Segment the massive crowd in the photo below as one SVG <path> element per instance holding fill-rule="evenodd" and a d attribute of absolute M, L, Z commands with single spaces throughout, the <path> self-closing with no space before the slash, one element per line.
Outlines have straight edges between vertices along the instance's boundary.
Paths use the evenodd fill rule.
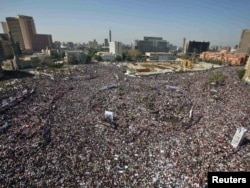
<path fill-rule="evenodd" d="M 34 88 L 34 93 L 18 103 L 6 109 L 0 113 L 0 126 L 10 125 L 0 133 L 0 186 L 5 187 L 149 187 L 207 187 L 207 171 L 250 171 L 250 149 L 249 140 L 244 140 L 240 147 L 235 150 L 230 144 L 237 127 L 250 128 L 250 88 L 237 77 L 236 70 L 240 68 L 232 66 L 211 70 L 188 73 L 173 73 L 140 77 L 130 77 L 124 74 L 120 68 L 114 65 L 91 64 L 83 67 L 71 69 L 70 74 L 61 72 L 51 77 L 41 74 L 35 77 L 23 78 L 19 85 L 7 91 L 1 91 L 2 98 L 8 97 L 26 88 Z M 220 71 L 226 76 L 225 83 L 221 85 L 214 85 L 207 82 L 212 71 Z M 113 122 L 104 118 L 105 110 L 113 112 L 114 116 Z"/>

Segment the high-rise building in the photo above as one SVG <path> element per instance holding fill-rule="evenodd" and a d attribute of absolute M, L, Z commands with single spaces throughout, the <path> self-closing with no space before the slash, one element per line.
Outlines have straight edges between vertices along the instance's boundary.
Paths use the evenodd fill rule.
<path fill-rule="evenodd" d="M 14 56 L 13 52 L 9 39 L 7 34 L 0 34 L 0 61 L 8 58 L 13 58 L 13 54 Z"/>
<path fill-rule="evenodd" d="M 21 29 L 20 24 L 18 19 L 13 17 L 7 17 L 6 20 L 7 21 L 2 23 L 2 24 L 4 32 L 6 32 L 6 34 L 9 34 L 10 31 L 11 33 L 15 43 L 18 42 L 22 51 L 25 49 L 24 41 L 23 38 Z"/>
<path fill-rule="evenodd" d="M 244 53 L 248 55 L 250 55 L 250 29 L 244 29 L 242 32 L 240 42 L 239 41 L 238 53 Z"/>
<path fill-rule="evenodd" d="M 111 30 L 109 30 L 109 42 L 111 42 Z"/>
<path fill-rule="evenodd" d="M 184 53 L 187 54 L 191 54 L 196 53 L 194 54 L 199 54 L 203 52 L 208 51 L 209 49 L 210 42 L 202 42 L 194 41 L 190 41 L 185 45 L 185 49 Z"/>
<path fill-rule="evenodd" d="M 33 18 L 29 16 L 19 15 L 16 17 L 8 17 L 6 18 L 6 22 L 2 22 L 2 26 L 5 33 L 9 34 L 10 31 L 12 35 L 15 42 L 18 42 L 23 53 L 31 53 L 34 51 L 42 51 L 40 50 L 47 48 L 45 47 L 52 48 L 53 46 L 52 39 L 52 35 L 38 34 L 36 32 L 35 24 Z"/>
<path fill-rule="evenodd" d="M 105 38 L 104 41 L 104 45 L 105 47 L 109 46 L 109 43 L 107 38 Z"/>
<path fill-rule="evenodd" d="M 183 46 L 182 47 L 184 53 L 184 51 L 186 42 L 186 38 L 183 38 Z"/>
<path fill-rule="evenodd" d="M 5 34 L 8 33 L 8 26 L 6 22 L 1 22 L 3 30 Z"/>
<path fill-rule="evenodd" d="M 168 50 L 168 42 L 161 37 L 144 37 L 144 40 L 136 40 L 134 43 L 134 44 L 133 48 L 140 51 L 140 52 L 144 54 L 146 52 L 167 52 Z"/>
<path fill-rule="evenodd" d="M 110 42 L 109 47 L 109 51 L 110 53 L 115 55 L 116 56 L 121 56 L 122 58 L 122 43 L 121 42 L 113 41 L 114 42 Z"/>

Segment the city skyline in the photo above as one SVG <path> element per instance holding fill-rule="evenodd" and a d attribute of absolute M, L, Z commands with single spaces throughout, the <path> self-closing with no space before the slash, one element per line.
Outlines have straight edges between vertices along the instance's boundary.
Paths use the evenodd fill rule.
<path fill-rule="evenodd" d="M 180 47 L 182 46 L 183 38 L 186 37 L 186 42 L 191 41 L 209 41 L 211 45 L 234 46 L 239 44 L 241 34 L 243 29 L 250 28 L 250 22 L 249 20 L 250 14 L 249 10 L 250 6 L 250 2 L 245 0 L 230 2 L 225 0 L 217 1 L 212 0 L 208 1 L 197 2 L 193 0 L 181 2 L 174 1 L 168 2 L 161 0 L 148 0 L 137 2 L 130 0 L 123 1 L 103 0 L 94 0 L 73 1 L 70 3 L 67 1 L 40 1 L 35 3 L 31 0 L 15 1 L 0 0 L 2 10 L 0 13 L 0 20 L 5 21 L 6 17 L 14 17 L 18 15 L 25 15 L 33 17 L 37 28 L 41 33 L 48 33 L 52 35 L 53 41 L 84 43 L 96 39 L 99 44 L 104 42 L 104 39 L 109 37 L 109 30 L 112 30 L 112 40 L 121 42 L 125 44 L 129 44 L 136 39 L 143 39 L 144 36 L 150 36 L 161 37 L 171 43 Z M 2 27 L 0 33 L 4 33 Z"/>

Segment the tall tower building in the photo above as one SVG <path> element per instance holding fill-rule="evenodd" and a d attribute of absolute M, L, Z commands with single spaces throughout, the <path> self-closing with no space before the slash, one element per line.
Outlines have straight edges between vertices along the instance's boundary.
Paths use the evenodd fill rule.
<path fill-rule="evenodd" d="M 186 38 L 183 38 L 183 44 L 182 49 L 183 47 L 183 53 L 184 51 L 184 50 L 186 42 Z"/>
<path fill-rule="evenodd" d="M 14 42 L 18 42 L 23 53 L 31 53 L 34 51 L 41 51 L 39 50 L 44 49 L 47 47 L 52 48 L 52 39 L 51 35 L 41 34 L 37 34 L 36 31 L 35 24 L 33 18 L 29 16 L 19 15 L 16 17 L 8 17 L 6 18 L 6 22 L 2 22 L 2 26 L 5 33 L 7 33 L 11 32 Z"/>
<path fill-rule="evenodd" d="M 109 46 L 108 41 L 108 39 L 106 37 L 104 40 L 104 46 L 107 47 Z"/>
<path fill-rule="evenodd" d="M 19 20 L 20 25 L 24 42 L 24 45 L 26 50 L 30 50 L 32 51 L 33 46 L 32 42 L 34 37 L 34 35 L 38 34 L 36 32 L 36 30 L 33 18 L 29 16 L 18 15 L 17 17 Z"/>
<path fill-rule="evenodd" d="M 111 42 L 111 30 L 109 30 L 109 42 Z"/>
<path fill-rule="evenodd" d="M 7 25 L 7 30 L 5 27 L 5 31 L 7 31 L 6 35 L 7 33 L 8 35 L 10 31 L 11 32 L 14 42 L 18 42 L 22 51 L 25 50 L 25 47 L 23 38 L 20 24 L 18 19 L 13 17 L 7 17 L 6 20 L 6 24 L 1 24 L 3 25 Z"/>
<path fill-rule="evenodd" d="M 5 22 L 1 22 L 4 33 L 7 34 L 9 32 L 7 23 Z"/>
<path fill-rule="evenodd" d="M 242 31 L 241 38 L 239 44 L 238 53 L 244 53 L 248 55 L 250 55 L 250 29 L 245 29 Z"/>

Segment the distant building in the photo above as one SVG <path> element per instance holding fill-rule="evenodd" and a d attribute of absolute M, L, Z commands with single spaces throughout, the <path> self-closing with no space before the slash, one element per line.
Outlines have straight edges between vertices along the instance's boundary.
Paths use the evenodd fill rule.
<path fill-rule="evenodd" d="M 33 46 L 33 51 L 38 52 L 42 51 L 40 50 L 47 48 L 51 48 L 49 49 L 53 48 L 52 37 L 51 35 L 43 34 L 37 34 L 33 36 L 33 44 L 32 42 Z"/>
<path fill-rule="evenodd" d="M 98 48 L 98 44 L 96 40 L 94 38 L 94 41 L 89 41 L 89 46 L 88 44 L 89 48 L 91 48 L 97 49 Z"/>
<path fill-rule="evenodd" d="M 67 47 L 71 49 L 74 47 L 74 43 L 72 42 L 67 42 Z"/>
<path fill-rule="evenodd" d="M 22 56 L 22 60 L 25 61 L 31 61 L 37 59 L 38 59 L 42 62 L 43 62 L 45 58 L 49 57 L 49 54 L 42 52 L 38 52 L 40 53 L 33 53 L 32 55 L 28 55 Z"/>
<path fill-rule="evenodd" d="M 248 60 L 248 55 L 244 54 L 232 54 L 226 52 L 228 51 L 224 50 L 220 51 L 222 52 L 204 52 L 200 54 L 200 58 L 203 60 L 212 60 L 216 61 L 217 60 L 225 63 L 229 63 L 233 65 L 242 65 L 246 64 L 247 58 Z"/>
<path fill-rule="evenodd" d="M 183 41 L 182 50 L 186 49 L 185 48 L 186 42 L 186 38 L 183 38 Z"/>
<path fill-rule="evenodd" d="M 8 17 L 6 18 L 6 22 L 2 22 L 2 26 L 5 33 L 7 34 L 11 33 L 15 42 L 18 42 L 23 53 L 33 53 L 33 51 L 39 51 L 47 47 L 52 48 L 53 46 L 52 39 L 52 35 L 38 34 L 36 32 L 35 24 L 33 18 L 29 16 L 19 15 L 16 17 Z"/>
<path fill-rule="evenodd" d="M 102 60 L 105 61 L 113 61 L 115 59 L 115 55 L 108 52 L 98 52 L 95 54 L 101 56 Z"/>
<path fill-rule="evenodd" d="M 194 41 L 190 41 L 186 44 L 184 52 L 186 54 L 191 54 L 196 53 L 194 54 L 199 54 L 203 52 L 208 51 L 209 49 L 210 42 L 202 42 Z"/>
<path fill-rule="evenodd" d="M 173 53 L 159 52 L 146 52 L 145 55 L 147 57 L 147 61 L 164 61 L 175 60 L 176 58 L 174 54 Z"/>
<path fill-rule="evenodd" d="M 168 42 L 161 37 L 144 37 L 144 40 L 135 40 L 133 44 L 133 49 L 135 49 L 139 51 L 144 54 L 146 52 L 168 52 Z"/>
<path fill-rule="evenodd" d="M 64 59 L 66 63 L 69 63 L 71 57 L 74 57 L 72 58 L 79 62 L 82 62 L 84 57 L 84 52 L 81 50 L 66 50 L 65 53 Z"/>
<path fill-rule="evenodd" d="M 242 32 L 240 41 L 238 49 L 238 53 L 244 53 L 248 55 L 250 55 L 250 29 L 244 29 Z"/>
<path fill-rule="evenodd" d="M 115 55 L 116 56 L 121 56 L 122 58 L 122 43 L 121 42 L 113 41 L 114 42 L 110 42 L 109 47 L 109 51 L 110 53 Z"/>
<path fill-rule="evenodd" d="M 60 48 L 61 44 L 61 42 L 59 41 L 55 41 L 54 44 L 55 48 L 58 49 Z"/>
<path fill-rule="evenodd" d="M 109 43 L 107 38 L 105 38 L 104 41 L 104 46 L 107 47 L 109 46 Z"/>
<path fill-rule="evenodd" d="M 227 52 L 230 52 L 231 51 L 231 47 L 229 46 L 225 46 L 221 49 L 224 50 Z"/>
<path fill-rule="evenodd" d="M 13 54 L 14 56 L 13 52 L 9 39 L 7 34 L 0 34 L 0 61 L 3 60 L 10 58 L 13 58 Z"/>
<path fill-rule="evenodd" d="M 216 45 L 212 45 L 214 46 L 210 46 L 210 51 L 216 52 L 216 50 L 217 52 L 219 47 Z"/>

